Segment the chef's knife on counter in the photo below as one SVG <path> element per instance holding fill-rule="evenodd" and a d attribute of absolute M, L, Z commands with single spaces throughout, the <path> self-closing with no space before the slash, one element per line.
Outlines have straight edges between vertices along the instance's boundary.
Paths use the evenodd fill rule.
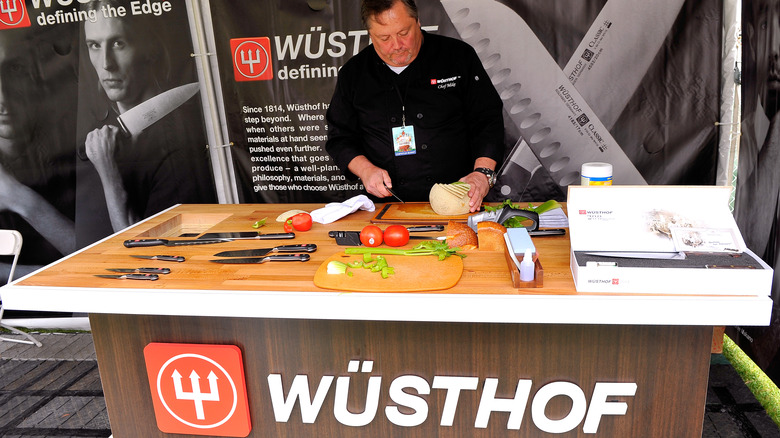
<path fill-rule="evenodd" d="M 198 239 L 204 239 L 209 240 L 213 239 L 234 240 L 246 240 L 253 239 L 266 240 L 289 239 L 293 239 L 296 235 L 293 233 L 272 233 L 264 234 L 254 231 L 243 231 L 241 232 L 214 232 L 206 233 L 198 237 Z"/>
<path fill-rule="evenodd" d="M 106 269 L 107 271 L 123 273 L 134 273 L 157 274 L 168 274 L 172 271 L 168 268 L 157 268 L 143 267 L 141 268 L 110 268 Z"/>
<path fill-rule="evenodd" d="M 595 256 L 617 258 L 651 259 L 666 260 L 682 260 L 686 259 L 686 254 L 683 252 L 647 252 L 625 251 L 597 251 L 595 252 L 585 252 L 585 254 Z"/>
<path fill-rule="evenodd" d="M 145 129 L 158 121 L 176 109 L 196 94 L 199 90 L 199 85 L 196 81 L 170 89 L 155 96 L 133 107 L 117 117 L 117 122 L 124 136 L 129 137 L 136 137 Z M 79 147 L 78 156 L 85 161 L 87 160 L 86 151 Z"/>
<path fill-rule="evenodd" d="M 276 255 L 270 255 L 262 257 L 227 258 L 223 259 L 216 259 L 210 260 L 211 262 L 225 264 L 259 264 L 272 261 L 298 261 L 305 262 L 309 260 L 311 256 L 308 254 L 280 254 Z"/>
<path fill-rule="evenodd" d="M 214 254 L 215 257 L 255 257 L 264 256 L 270 253 L 282 252 L 286 253 L 295 252 L 315 252 L 318 246 L 314 244 L 296 244 L 294 245 L 284 245 L 271 248 L 267 248 L 243 250 L 225 251 Z"/>
<path fill-rule="evenodd" d="M 162 261 L 183 262 L 185 261 L 185 257 L 181 256 L 163 255 L 131 255 L 131 257 L 143 259 Z"/>
<path fill-rule="evenodd" d="M 162 246 L 184 246 L 191 245 L 210 244 L 228 242 L 232 240 L 228 239 L 200 239 L 178 240 L 172 240 L 156 238 L 151 238 L 149 239 L 130 239 L 123 242 L 124 246 L 128 248 L 137 247 Z"/>
<path fill-rule="evenodd" d="M 131 274 L 116 275 L 102 274 L 98 275 L 94 275 L 95 277 L 115 279 L 143 280 L 158 280 L 158 275 L 156 274 L 129 273 Z"/>

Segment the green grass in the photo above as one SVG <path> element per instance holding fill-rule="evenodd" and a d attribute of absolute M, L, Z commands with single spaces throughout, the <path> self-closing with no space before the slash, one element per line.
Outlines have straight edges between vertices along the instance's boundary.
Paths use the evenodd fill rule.
<path fill-rule="evenodd" d="M 729 361 L 745 383 L 773 421 L 780 427 L 780 391 L 773 381 L 728 337 L 724 335 L 723 352 L 723 356 Z"/>

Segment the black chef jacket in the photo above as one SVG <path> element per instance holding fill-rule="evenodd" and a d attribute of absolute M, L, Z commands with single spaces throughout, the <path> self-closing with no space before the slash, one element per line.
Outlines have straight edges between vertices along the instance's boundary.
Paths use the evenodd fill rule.
<path fill-rule="evenodd" d="M 381 60 L 372 46 L 367 47 L 347 62 L 340 71 L 335 91 L 327 113 L 329 132 L 326 149 L 342 172 L 351 180 L 357 179 L 346 167 L 355 156 L 364 155 L 375 165 L 388 171 L 394 191 L 405 201 L 428 201 L 429 192 L 434 183 L 452 183 L 471 172 L 477 157 L 493 158 L 500 166 L 504 154 L 502 102 L 474 50 L 464 41 L 423 32 L 424 38 L 418 57 L 400 74 L 396 74 Z M 407 124 L 415 127 L 416 154 L 395 156 L 391 129 L 402 125 L 402 110 Z"/>

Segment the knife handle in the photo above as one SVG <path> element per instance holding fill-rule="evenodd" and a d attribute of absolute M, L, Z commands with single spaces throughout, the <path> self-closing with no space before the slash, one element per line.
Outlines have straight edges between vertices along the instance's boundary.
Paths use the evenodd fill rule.
<path fill-rule="evenodd" d="M 268 240 L 277 239 L 291 239 L 295 238 L 295 233 L 290 232 L 292 233 L 275 233 L 263 234 L 259 234 L 257 238 L 260 239 Z"/>
<path fill-rule="evenodd" d="M 183 262 L 185 261 L 185 257 L 181 256 L 161 255 L 157 255 L 152 258 L 154 260 L 164 261 Z"/>
<path fill-rule="evenodd" d="M 147 267 L 143 267 L 141 268 L 137 268 L 138 273 L 160 274 L 168 274 L 172 271 L 168 268 L 159 268 Z"/>
<path fill-rule="evenodd" d="M 124 241 L 124 246 L 128 248 L 137 247 L 144 247 L 164 245 L 168 242 L 166 239 L 133 239 Z"/>
<path fill-rule="evenodd" d="M 127 274 L 123 276 L 125 279 L 140 280 L 158 280 L 158 275 L 154 274 L 130 273 L 132 274 Z"/>
<path fill-rule="evenodd" d="M 282 254 L 267 256 L 266 260 L 271 261 L 299 261 L 304 262 L 310 260 L 310 255 L 304 253 L 302 254 Z"/>
<path fill-rule="evenodd" d="M 294 245 L 285 245 L 276 247 L 275 250 L 278 252 L 313 252 L 317 250 L 317 244 L 296 244 Z"/>

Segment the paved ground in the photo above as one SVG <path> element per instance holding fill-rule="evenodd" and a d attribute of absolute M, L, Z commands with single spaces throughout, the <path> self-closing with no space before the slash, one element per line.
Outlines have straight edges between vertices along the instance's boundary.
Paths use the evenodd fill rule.
<path fill-rule="evenodd" d="M 85 333 L 72 334 L 37 334 L 44 347 L 0 341 L 0 437 L 52 438 L 75 437 L 108 437 L 111 433 L 101 387 L 91 334 Z M 712 355 L 703 438 L 780 438 L 780 430 L 767 415 L 731 366 L 721 355 Z"/>

